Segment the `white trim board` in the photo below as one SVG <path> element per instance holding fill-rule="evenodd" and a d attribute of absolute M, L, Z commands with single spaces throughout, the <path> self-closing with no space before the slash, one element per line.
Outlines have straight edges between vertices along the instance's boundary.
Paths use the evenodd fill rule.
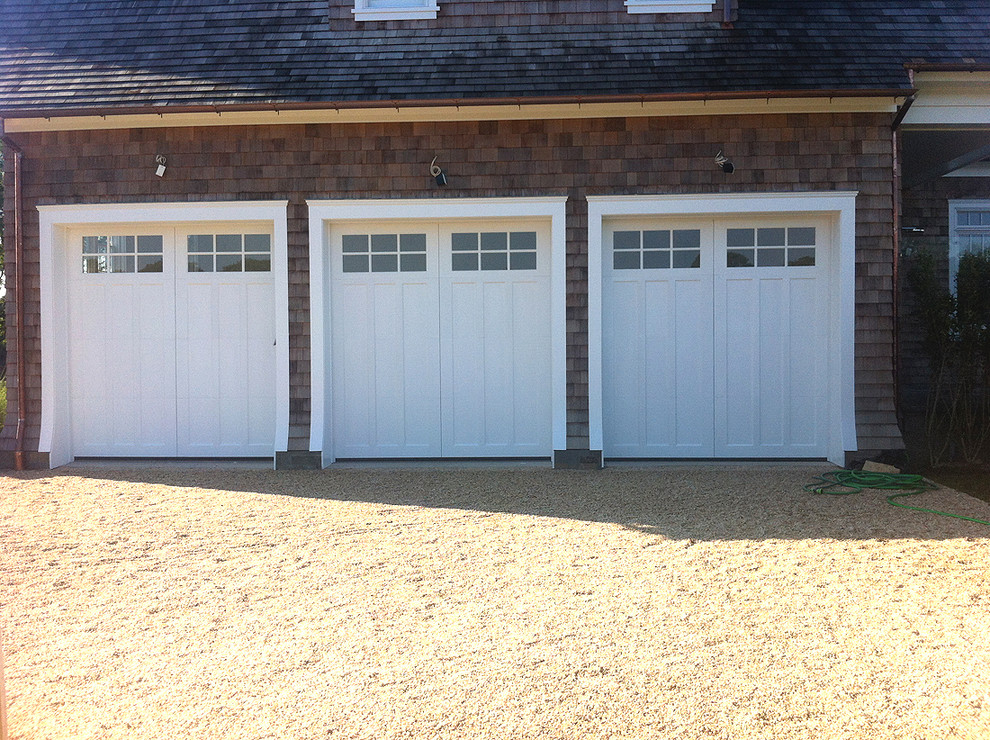
<path fill-rule="evenodd" d="M 572 103 L 491 104 L 475 103 L 417 106 L 400 105 L 373 107 L 302 109 L 244 111 L 187 112 L 129 113 L 124 108 L 118 113 L 95 115 L 13 117 L 2 120 L 7 133 L 45 131 L 97 130 L 207 126 L 321 124 L 457 121 L 585 119 L 594 118 L 780 114 L 785 113 L 841 113 L 864 112 L 894 113 L 904 97 L 843 97 L 752 97 L 732 99 L 662 100 Z"/>
<path fill-rule="evenodd" d="M 914 74 L 914 82 L 918 89 L 917 97 L 901 124 L 905 126 L 957 126 L 990 125 L 990 71 L 958 71 L 952 72 L 940 71 L 919 71 Z"/>
<path fill-rule="evenodd" d="M 672 216 L 709 215 L 713 216 L 788 213 L 805 213 L 828 216 L 833 220 L 838 259 L 833 260 L 832 284 L 837 295 L 828 330 L 830 346 L 828 376 L 829 403 L 827 413 L 829 423 L 827 449 L 828 459 L 835 464 L 845 465 L 845 452 L 858 449 L 855 416 L 855 192 L 843 191 L 820 192 L 671 195 L 588 196 L 588 251 L 589 399 L 590 445 L 591 449 L 603 449 L 602 263 L 603 253 L 603 219 L 617 216 Z"/>
<path fill-rule="evenodd" d="M 551 381 L 552 443 L 554 451 L 566 449 L 566 236 L 565 228 L 566 197 L 500 198 L 487 199 L 465 198 L 343 200 L 309 200 L 311 348 L 311 421 L 310 450 L 321 453 L 324 467 L 333 462 L 331 375 L 328 370 L 332 355 L 332 346 L 330 306 L 329 224 L 343 220 L 416 220 L 447 221 L 459 219 L 506 218 L 530 218 L 549 219 L 551 235 Z"/>
<path fill-rule="evenodd" d="M 66 232 L 73 227 L 92 224 L 175 224 L 205 222 L 265 221 L 273 224 L 272 267 L 275 294 L 276 360 L 276 420 L 274 453 L 287 450 L 289 423 L 289 353 L 288 314 L 287 201 L 229 201 L 138 204 L 83 204 L 39 206 L 42 406 L 39 452 L 48 453 L 52 468 L 72 461 L 69 411 L 68 384 L 59 380 L 67 377 L 68 340 L 66 326 L 56 318 L 66 315 L 67 287 L 63 264 L 58 257 L 64 252 Z"/>

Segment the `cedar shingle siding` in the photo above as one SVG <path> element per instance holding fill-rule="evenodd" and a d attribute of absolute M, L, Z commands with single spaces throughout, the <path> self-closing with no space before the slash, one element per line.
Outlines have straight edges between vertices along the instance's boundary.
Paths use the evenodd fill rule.
<path fill-rule="evenodd" d="M 587 195 L 856 191 L 855 399 L 859 449 L 863 452 L 901 447 L 894 397 L 894 170 L 892 112 L 560 119 L 468 122 L 223 125 L 226 111 L 351 108 L 455 105 L 602 101 L 695 100 L 800 98 L 809 110 L 825 110 L 814 101 L 855 96 L 870 103 L 856 110 L 883 110 L 876 101 L 888 101 L 890 111 L 914 90 L 906 64 L 990 66 L 990 27 L 985 0 L 739 0 L 736 20 L 724 25 L 722 0 L 708 13 L 630 15 L 621 0 L 441 0 L 436 20 L 354 22 L 352 0 L 277 0 L 270 2 L 179 0 L 5 0 L 0 6 L 0 119 L 193 110 L 217 113 L 216 126 L 6 133 L 23 151 L 25 283 L 8 285 L 8 336 L 24 336 L 28 413 L 17 411 L 16 353 L 10 342 L 8 419 L 27 419 L 27 449 L 38 449 L 41 400 L 38 205 L 288 199 L 289 207 L 290 450 L 307 450 L 310 427 L 310 350 L 308 198 L 438 198 L 567 195 L 567 437 L 571 449 L 589 447 Z M 451 182 L 442 192 L 433 185 L 426 167 L 437 153 Z M 905 219 L 934 201 L 922 192 L 904 198 Z M 737 168 L 727 177 L 711 161 L 717 149 L 725 149 Z M 154 155 L 168 156 L 168 177 L 154 177 Z M 13 449 L 14 423 L 0 433 L 0 451 Z M 20 290 L 26 297 L 25 316 L 17 316 L 13 299 Z M 905 359 L 912 385 L 922 366 Z M 16 268 L 8 243 L 7 275 Z M 12 210 L 12 189 L 7 188 L 5 210 Z"/>
<path fill-rule="evenodd" d="M 857 423 L 861 450 L 899 447 L 893 396 L 891 137 L 888 116 L 877 114 L 782 115 L 488 122 L 219 127 L 25 134 L 12 137 L 26 152 L 24 168 L 25 228 L 29 300 L 27 322 L 29 402 L 40 402 L 38 311 L 37 204 L 289 199 L 290 447 L 305 450 L 309 433 L 308 198 L 567 196 L 567 347 L 568 440 L 572 448 L 588 447 L 587 314 L 587 195 L 857 190 Z M 450 188 L 439 192 L 425 175 L 430 158 L 441 151 L 450 176 Z M 713 152 L 722 147 L 731 153 L 737 172 L 728 177 L 712 165 Z M 168 177 L 156 178 L 151 165 L 157 152 L 168 155 Z M 28 444 L 37 444 L 38 407 L 29 410 Z M 8 426 L 0 442 L 10 449 L 12 429 Z"/>

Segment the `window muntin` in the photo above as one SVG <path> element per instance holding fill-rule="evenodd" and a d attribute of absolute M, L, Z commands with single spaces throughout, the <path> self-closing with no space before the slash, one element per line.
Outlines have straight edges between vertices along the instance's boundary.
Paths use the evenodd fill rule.
<path fill-rule="evenodd" d="M 436 19 L 439 8 L 437 0 L 355 0 L 355 6 L 352 12 L 356 21 Z"/>
<path fill-rule="evenodd" d="M 391 272 L 424 272 L 427 268 L 426 243 L 426 233 L 405 233 L 403 234 L 346 234 L 342 236 L 342 246 L 341 269 L 343 273 Z"/>
<path fill-rule="evenodd" d="M 670 230 L 616 231 L 613 235 L 613 269 L 667 269 L 700 268 L 701 242 L 701 233 L 699 229 L 674 229 Z"/>
<path fill-rule="evenodd" d="M 814 266 L 816 262 L 816 227 L 768 227 L 766 228 L 727 228 L 726 233 L 726 264 L 728 268 L 747 267 L 797 267 Z"/>
<path fill-rule="evenodd" d="M 451 234 L 451 271 L 463 271 L 537 270 L 537 255 L 537 233 L 532 231 L 519 232 L 456 232 Z"/>
<path fill-rule="evenodd" d="M 271 272 L 271 238 L 269 234 L 251 234 L 227 233 L 219 234 L 206 233 L 187 235 L 187 272 Z"/>
<path fill-rule="evenodd" d="M 114 273 L 159 273 L 163 272 L 163 235 L 97 235 L 82 237 L 82 273 L 87 274 Z"/>

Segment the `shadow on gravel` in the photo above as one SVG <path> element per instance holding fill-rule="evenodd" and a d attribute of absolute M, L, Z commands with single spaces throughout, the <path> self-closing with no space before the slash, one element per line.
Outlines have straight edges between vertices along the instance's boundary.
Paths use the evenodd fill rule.
<path fill-rule="evenodd" d="M 667 539 L 694 540 L 836 539 L 840 540 L 989 538 L 990 526 L 888 506 L 881 490 L 850 496 L 822 496 L 805 492 L 802 487 L 830 466 L 821 466 L 676 466 L 641 469 L 607 468 L 601 471 L 556 471 L 544 468 L 496 469 L 406 469 L 382 468 L 287 471 L 160 467 L 71 467 L 51 472 L 32 472 L 12 475 L 44 485 L 46 479 L 68 476 L 105 481 L 210 489 L 308 499 L 317 507 L 321 501 L 376 503 L 386 507 L 416 507 L 513 514 L 609 523 Z M 990 505 L 951 489 L 939 489 L 908 500 L 910 504 L 990 520 Z"/>

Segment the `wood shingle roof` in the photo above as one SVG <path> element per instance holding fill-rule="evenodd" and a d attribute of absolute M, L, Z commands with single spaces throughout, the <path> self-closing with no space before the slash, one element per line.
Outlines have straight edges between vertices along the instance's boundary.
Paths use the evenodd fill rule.
<path fill-rule="evenodd" d="M 352 0 L 2 0 L 0 7 L 0 116 L 77 109 L 335 104 L 346 105 L 383 101 L 575 98 L 579 97 L 729 95 L 760 91 L 804 93 L 907 90 L 911 87 L 905 64 L 990 65 L 990 6 L 979 0 L 740 0 L 737 22 L 723 27 L 720 15 L 627 15 L 621 0 L 508 0 L 501 2 L 442 0 L 439 18 L 429 21 L 355 23 L 351 16 Z"/>

